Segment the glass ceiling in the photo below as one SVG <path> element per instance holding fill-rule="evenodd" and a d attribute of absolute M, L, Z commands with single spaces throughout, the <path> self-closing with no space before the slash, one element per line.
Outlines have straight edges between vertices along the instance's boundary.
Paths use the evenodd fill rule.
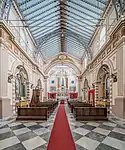
<path fill-rule="evenodd" d="M 109 0 L 17 0 L 17 3 L 27 25 L 34 38 L 38 45 L 39 49 L 43 54 L 46 58 L 53 56 L 57 54 L 62 51 L 61 44 L 62 41 L 65 46 L 65 52 L 69 53 L 79 58 L 82 57 L 83 54 L 86 50 L 84 46 L 84 45 L 88 45 L 89 42 L 92 37 L 93 34 L 97 25 L 100 21 L 102 15 L 107 5 Z M 63 35 L 64 37 L 62 39 L 62 29 L 63 31 Z"/>

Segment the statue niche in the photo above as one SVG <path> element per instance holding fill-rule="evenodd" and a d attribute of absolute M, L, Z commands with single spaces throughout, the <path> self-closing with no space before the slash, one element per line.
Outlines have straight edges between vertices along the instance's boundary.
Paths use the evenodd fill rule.
<path fill-rule="evenodd" d="M 26 85 L 28 81 L 28 76 L 26 71 L 24 67 L 20 65 L 20 67 L 19 65 L 16 69 L 16 73 L 15 86 L 15 92 L 16 98 L 17 100 L 21 100 L 21 97 L 26 98 L 26 94 L 27 88 L 26 90 Z"/>

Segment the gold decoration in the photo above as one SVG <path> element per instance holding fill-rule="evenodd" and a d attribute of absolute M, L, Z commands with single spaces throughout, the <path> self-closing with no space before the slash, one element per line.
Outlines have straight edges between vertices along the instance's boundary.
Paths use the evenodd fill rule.
<path fill-rule="evenodd" d="M 57 55 L 59 56 L 52 61 L 61 61 L 62 64 L 64 61 L 72 61 L 72 62 L 74 61 L 65 54 L 59 54 L 61 55 Z"/>

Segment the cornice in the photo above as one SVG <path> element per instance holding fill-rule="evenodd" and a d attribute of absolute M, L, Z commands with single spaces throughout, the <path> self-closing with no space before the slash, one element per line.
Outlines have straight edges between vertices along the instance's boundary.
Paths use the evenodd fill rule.
<path fill-rule="evenodd" d="M 13 43 L 14 47 L 15 47 L 29 60 L 32 65 L 34 65 L 34 67 L 36 67 L 39 72 L 40 72 L 43 77 L 45 76 L 43 72 L 41 71 L 39 67 L 35 62 L 26 52 L 27 51 L 24 51 L 21 47 L 15 40 L 15 36 L 14 35 L 9 28 L 6 22 L 4 21 L 0 21 L 0 30 L 2 30 L 6 32 L 9 36 L 9 39 L 5 39 L 11 41 Z M 8 47 L 4 42 L 4 40 L 1 40 L 1 44 L 2 42 L 8 49 Z"/>
<path fill-rule="evenodd" d="M 101 61 L 104 61 L 106 57 L 110 55 L 122 42 L 125 42 L 125 19 L 124 17 L 122 18 L 121 19 L 114 28 L 110 35 L 108 40 L 107 41 L 103 46 L 99 52 L 92 60 L 88 65 L 86 69 L 86 70 L 83 71 L 81 75 L 83 76 L 83 74 L 86 74 L 87 70 L 88 72 L 90 68 L 90 71 L 93 67 L 94 65 L 94 67 L 98 65 L 97 64 L 101 63 Z"/>

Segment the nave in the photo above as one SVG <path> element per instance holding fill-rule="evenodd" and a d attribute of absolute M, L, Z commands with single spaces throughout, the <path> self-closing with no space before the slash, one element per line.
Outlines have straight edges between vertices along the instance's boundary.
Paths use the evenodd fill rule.
<path fill-rule="evenodd" d="M 125 0 L 0 0 L 0 150 L 76 150 L 125 150 Z"/>
<path fill-rule="evenodd" d="M 57 108 L 55 110 L 51 115 L 47 121 L 13 121 L 7 124 L 0 127 L 0 149 L 3 150 L 57 150 L 59 146 L 60 147 L 62 148 L 60 150 L 66 149 L 64 150 L 120 150 L 124 150 L 125 144 L 125 129 L 124 127 L 112 122 L 108 121 L 76 121 L 68 106 L 68 104 L 59 104 Z M 61 128 L 61 124 L 64 125 L 65 119 L 68 119 L 67 126 L 69 125 L 70 129 L 67 133 L 65 128 Z M 65 112 L 58 110 L 64 105 L 66 116 L 61 113 Z M 67 139 L 68 141 L 66 143 L 66 139 L 62 139 L 67 136 L 68 135 Z M 54 125 L 56 121 L 56 125 L 54 130 Z M 63 143 L 61 145 L 57 145 L 61 143 L 59 142 Z M 75 147 L 73 146 L 74 144 L 75 142 Z M 59 113 L 58 115 L 57 117 L 57 113 Z M 55 132 L 58 131 L 57 133 Z M 71 131 L 71 136 L 70 134 Z"/>

